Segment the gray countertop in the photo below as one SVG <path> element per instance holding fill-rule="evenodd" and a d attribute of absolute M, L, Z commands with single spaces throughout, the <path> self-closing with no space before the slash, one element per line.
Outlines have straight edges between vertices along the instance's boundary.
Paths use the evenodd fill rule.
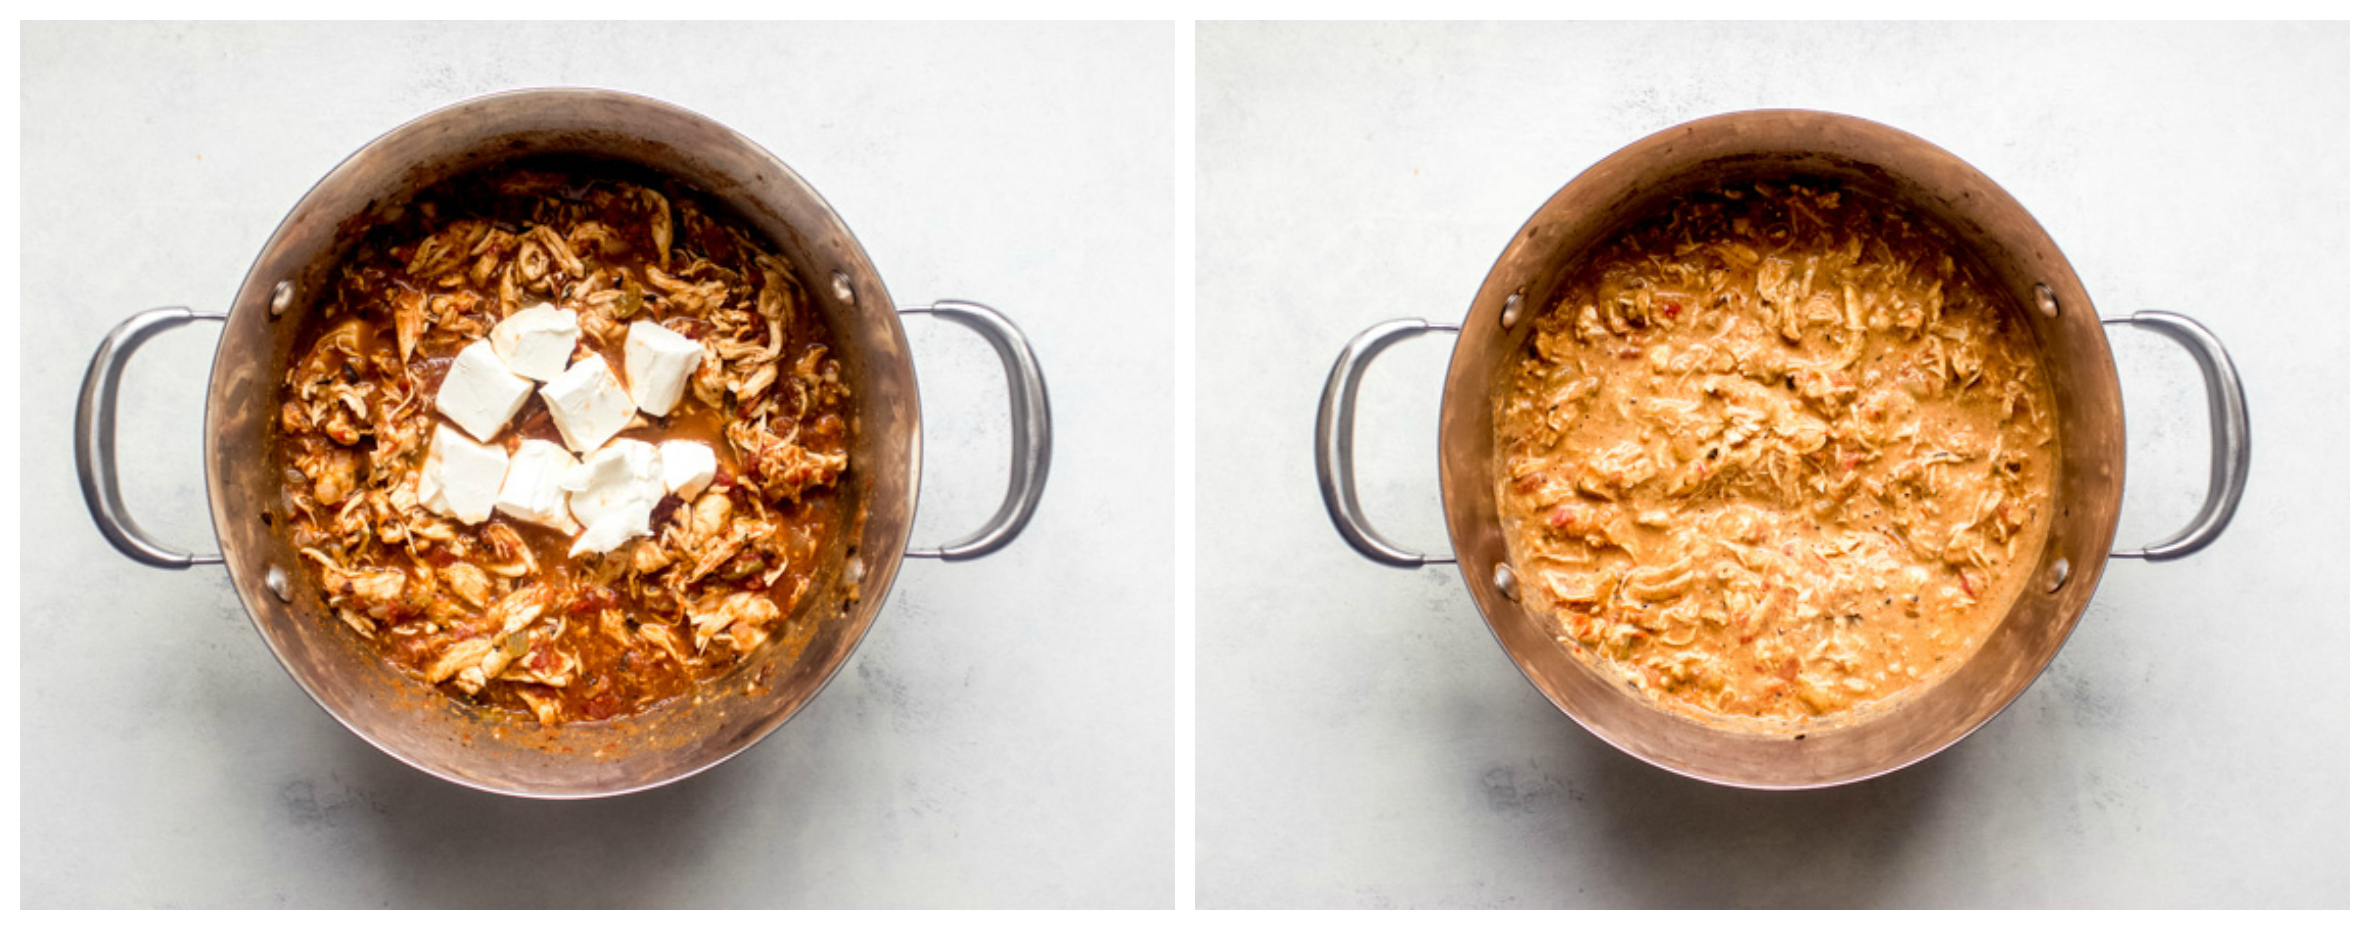
<path fill-rule="evenodd" d="M 2344 25 L 1202 25 L 1197 29 L 1196 751 L 1198 903 L 1208 906 L 2343 905 L 2347 902 L 2347 45 Z M 1701 785 L 1633 761 L 1569 722 L 1505 659 L 1453 571 L 1382 569 L 1348 551 L 1319 508 L 1309 445 L 1319 385 L 1342 345 L 1368 324 L 1401 316 L 1460 321 L 1484 274 L 1526 217 L 1569 178 L 1623 144 L 1686 119 L 1769 105 L 1841 110 L 1910 130 L 1974 163 L 2022 201 L 2069 255 L 2103 314 L 2158 307 L 2194 314 L 2223 337 L 2246 380 L 2255 437 L 2252 479 L 2236 522 L 2212 549 L 2178 564 L 2114 563 L 2058 659 L 2019 702 L 1959 746 L 1901 773 L 1837 790 L 1767 795 Z M 2144 544 L 2179 527 L 2203 495 L 2206 449 L 2200 386 L 2188 357 L 2154 336 L 2113 333 L 2128 408 L 2129 473 L 2120 543 Z M 1369 374 L 1359 422 L 1361 488 L 1376 523 L 1408 546 L 1445 553 L 1434 451 L 1439 388 L 1451 339 L 1430 337 L 1390 351 Z"/>
<path fill-rule="evenodd" d="M 1170 905 L 1174 889 L 1174 209 L 1173 30 L 1166 23 L 1101 25 L 26 25 L 22 31 L 23 339 L 22 892 L 30 906 L 395 905 Z M 1001 308 L 1031 336 L 1051 390 L 1056 437 L 1050 488 L 1028 532 L 1010 549 L 971 564 L 909 563 L 871 633 L 833 684 L 768 741 L 686 783 L 620 799 L 561 804 L 495 798 L 438 782 L 372 750 L 315 707 L 272 660 L 218 569 L 156 572 L 116 555 L 92 528 L 76 486 L 67 431 L 89 352 L 119 319 L 155 305 L 225 306 L 267 235 L 309 186 L 355 148 L 407 119 L 479 93 L 550 83 L 631 89 L 706 113 L 766 145 L 832 200 L 904 304 L 963 297 Z M 985 344 L 954 326 L 911 324 L 921 374 L 928 455 L 915 543 L 948 542 L 992 513 L 1007 471 L 1002 376 Z M 132 511 L 164 541 L 210 549 L 201 478 L 200 397 L 215 333 L 202 325 L 164 335 L 139 354 L 124 382 L 125 483 Z"/>

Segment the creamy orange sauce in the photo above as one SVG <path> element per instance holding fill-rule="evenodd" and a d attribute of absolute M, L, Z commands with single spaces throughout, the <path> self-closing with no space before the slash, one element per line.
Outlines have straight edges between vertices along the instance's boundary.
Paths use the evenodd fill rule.
<path fill-rule="evenodd" d="M 1693 716 L 1753 726 L 1794 724 L 1877 705 L 1949 674 L 1988 636 L 2039 558 L 2057 462 L 2053 400 L 2032 339 L 2010 301 L 1977 275 L 1953 243 L 1916 216 L 1865 195 L 1807 181 L 1739 186 L 1688 197 L 1575 264 L 1494 393 L 1498 506 L 1529 607 L 1555 620 L 1573 651 L 1667 707 Z"/>

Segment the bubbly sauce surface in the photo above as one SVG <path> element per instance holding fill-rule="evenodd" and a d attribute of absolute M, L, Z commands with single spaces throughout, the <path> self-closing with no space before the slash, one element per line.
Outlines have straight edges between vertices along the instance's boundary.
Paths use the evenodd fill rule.
<path fill-rule="evenodd" d="M 1879 706 L 1953 672 L 1984 640 L 2023 587 L 2046 536 L 2057 461 L 2053 399 L 2032 338 L 2014 305 L 1977 274 L 1953 242 L 1914 214 L 1855 191 L 1804 179 L 1732 186 L 1687 197 L 1574 264 L 1494 391 L 1497 502 L 1528 607 L 1558 624 L 1561 638 L 1587 664 L 1624 679 L 1660 706 L 1701 719 L 1748 727 L 1789 726 Z"/>

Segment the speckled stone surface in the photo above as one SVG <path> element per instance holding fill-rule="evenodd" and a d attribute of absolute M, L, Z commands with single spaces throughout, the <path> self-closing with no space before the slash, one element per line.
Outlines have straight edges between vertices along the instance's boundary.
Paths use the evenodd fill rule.
<path fill-rule="evenodd" d="M 1686 25 L 1202 25 L 1197 30 L 1197 897 L 1202 906 L 1599 906 L 2346 905 L 2348 890 L 2347 628 L 2347 47 L 2344 26 Z M 2008 711 L 1954 749 L 1899 774 L 1840 789 L 1780 796 L 1704 786 L 1633 761 L 1567 721 L 1504 657 L 1450 569 L 1392 570 L 1363 562 L 1340 542 L 1319 506 L 1309 446 L 1319 386 L 1342 345 L 1368 324 L 1402 316 L 1458 321 L 1503 245 L 1545 198 L 1595 160 L 1648 133 L 1699 116 L 1772 105 L 1840 110 L 1910 130 L 1973 162 L 2023 202 L 2069 255 L 2102 313 L 2161 307 L 2193 314 L 2222 335 L 2243 374 L 2254 417 L 2253 477 L 2237 521 L 2211 550 L 2178 564 L 2114 563 L 2057 662 Z M 2201 389 L 2187 356 L 2149 334 L 2115 332 L 2131 439 L 2122 544 L 2143 544 L 2180 526 L 2203 494 L 2206 451 Z M 1432 336 L 1391 351 L 1371 371 L 1359 421 L 1361 485 L 1377 525 L 1411 547 L 1444 552 L 1433 438 L 1449 339 Z"/>
<path fill-rule="evenodd" d="M 31 26 L 22 29 L 23 285 L 22 896 L 28 906 L 984 905 L 1166 907 L 1174 900 L 1174 783 L 1174 38 L 1169 24 L 1067 25 Z M 630 89 L 701 111 L 758 140 L 798 170 L 841 211 L 902 303 L 960 296 L 999 307 L 1032 337 L 1052 392 L 1056 439 L 1050 491 L 1025 537 L 993 558 L 957 565 L 909 561 L 870 635 L 830 686 L 773 737 L 730 763 L 682 784 L 614 801 L 540 804 L 481 795 L 413 772 L 350 735 L 308 700 L 270 657 L 219 571 L 156 572 L 119 557 L 93 530 L 76 488 L 68 438 L 76 390 L 93 347 L 123 317 L 156 305 L 224 306 L 281 215 L 331 166 L 376 135 L 429 110 L 487 91 L 560 82 Z M 1003 379 L 991 353 L 966 330 L 922 320 L 909 326 L 921 367 L 928 453 L 916 544 L 948 542 L 992 513 L 1007 473 Z M 163 540 L 209 546 L 201 475 L 200 392 L 216 334 L 202 325 L 160 336 L 125 377 L 125 477 L 132 510 Z"/>

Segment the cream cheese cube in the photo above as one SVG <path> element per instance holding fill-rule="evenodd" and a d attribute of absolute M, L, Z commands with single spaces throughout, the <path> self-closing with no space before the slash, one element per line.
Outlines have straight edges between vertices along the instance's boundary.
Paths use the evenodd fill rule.
<path fill-rule="evenodd" d="M 587 458 L 563 477 L 562 486 L 569 491 L 569 510 L 586 528 L 570 549 L 571 558 L 589 552 L 609 552 L 633 537 L 650 535 L 651 513 L 667 492 L 658 448 L 639 440 L 624 439 L 611 443 Z"/>
<path fill-rule="evenodd" d="M 701 344 L 649 320 L 638 320 L 630 326 L 625 348 L 626 382 L 630 395 L 641 410 L 657 416 L 667 416 L 680 401 L 686 382 L 705 356 Z"/>
<path fill-rule="evenodd" d="M 669 440 L 658 445 L 662 466 L 663 483 L 668 490 L 687 501 L 692 500 L 712 482 L 718 464 L 712 449 L 704 443 L 682 440 Z"/>
<path fill-rule="evenodd" d="M 491 332 L 488 340 L 497 356 L 516 374 L 547 383 L 559 377 L 566 371 L 579 339 L 580 331 L 576 315 L 544 302 L 518 311 L 496 325 Z"/>
<path fill-rule="evenodd" d="M 436 409 L 481 442 L 490 442 L 525 403 L 528 394 L 534 390 L 534 382 L 515 374 L 501 361 L 487 341 L 478 339 L 462 350 L 451 365 L 435 399 Z"/>
<path fill-rule="evenodd" d="M 629 522 L 622 520 L 612 520 L 589 527 L 577 537 L 569 552 L 570 559 L 589 553 L 609 553 L 634 537 L 650 535 L 646 529 L 638 529 Z"/>
<path fill-rule="evenodd" d="M 446 425 L 438 424 L 432 436 L 427 456 L 419 474 L 415 493 L 420 504 L 431 512 L 472 525 L 484 522 L 491 514 L 504 483 L 510 457 L 502 448 L 475 443 Z"/>
<path fill-rule="evenodd" d="M 579 361 L 540 390 L 555 424 L 569 448 L 581 455 L 598 450 L 635 416 L 636 406 L 602 357 L 595 355 Z"/>
<path fill-rule="evenodd" d="M 568 471 L 580 465 L 576 457 L 557 444 L 538 439 L 525 439 L 511 457 L 508 471 L 493 506 L 505 515 L 572 535 L 580 529 L 570 515 L 567 492 L 561 484 Z"/>

